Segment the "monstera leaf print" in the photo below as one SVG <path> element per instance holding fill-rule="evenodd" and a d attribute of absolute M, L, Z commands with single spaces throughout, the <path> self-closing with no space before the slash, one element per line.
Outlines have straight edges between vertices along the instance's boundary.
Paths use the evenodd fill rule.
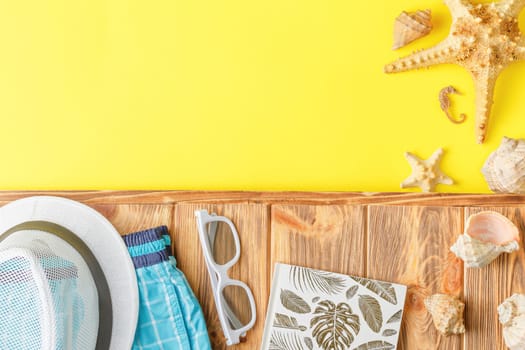
<path fill-rule="evenodd" d="M 375 293 L 385 300 L 395 305 L 397 304 L 396 292 L 392 284 L 384 282 L 368 280 L 363 278 L 357 277 L 350 277 L 371 291 Z"/>
<path fill-rule="evenodd" d="M 340 303 L 336 305 L 332 302 L 328 300 L 324 300 L 319 303 L 314 312 L 314 316 L 311 321 L 312 334 L 319 346 L 325 350 L 341 350 L 348 349 L 361 329 L 360 328 L 359 317 L 353 313 L 349 305 L 345 303 Z"/>
<path fill-rule="evenodd" d="M 332 273 L 324 271 L 315 270 L 308 268 L 296 266 L 291 266 L 289 273 L 289 277 L 296 289 L 302 292 L 309 291 L 316 293 L 320 292 L 331 295 L 341 293 L 344 289 L 346 284 L 344 278 Z"/>

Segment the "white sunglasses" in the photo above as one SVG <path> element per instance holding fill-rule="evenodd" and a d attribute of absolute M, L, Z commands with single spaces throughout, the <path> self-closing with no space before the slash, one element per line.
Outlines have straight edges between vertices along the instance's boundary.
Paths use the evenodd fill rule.
<path fill-rule="evenodd" d="M 234 225 L 230 219 L 212 213 L 211 215 L 205 210 L 197 210 L 195 213 L 200 240 L 209 274 L 215 302 L 222 329 L 228 345 L 238 344 L 241 337 L 245 337 L 247 331 L 253 327 L 256 319 L 256 311 L 254 297 L 249 287 L 241 281 L 231 279 L 226 272 L 240 259 L 240 245 L 238 233 Z M 250 313 L 246 312 L 249 304 Z"/>

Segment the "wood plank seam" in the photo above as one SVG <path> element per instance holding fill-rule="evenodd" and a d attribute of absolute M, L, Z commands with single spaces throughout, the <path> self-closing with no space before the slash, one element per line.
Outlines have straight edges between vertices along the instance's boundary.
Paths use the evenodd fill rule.
<path fill-rule="evenodd" d="M 176 242 L 175 238 L 176 224 L 176 205 L 174 204 L 172 205 L 171 206 L 172 216 L 172 220 L 173 221 L 168 224 L 166 224 L 169 228 L 171 243 L 170 249 L 171 251 L 172 256 L 174 257 L 176 261 L 177 257 L 175 251 L 175 246 Z"/>
<path fill-rule="evenodd" d="M 370 212 L 370 207 L 368 204 L 367 206 L 363 206 L 364 216 L 364 225 L 363 232 L 364 232 L 366 236 L 364 242 L 363 256 L 364 264 L 364 277 L 368 277 L 368 250 L 370 242 L 369 222 L 370 220 L 369 214 Z"/>
<path fill-rule="evenodd" d="M 267 205 L 267 210 L 266 212 L 268 225 L 267 226 L 267 238 L 266 261 L 267 266 L 266 271 L 266 284 L 267 288 L 266 292 L 268 296 L 270 295 L 271 285 L 272 279 L 271 281 L 272 271 L 273 267 L 271 263 L 272 254 L 271 250 L 273 237 L 272 232 L 271 215 L 272 209 L 272 205 Z M 262 320 L 263 323 L 266 320 Z"/>
<path fill-rule="evenodd" d="M 463 269 L 463 291 L 462 296 L 463 300 L 461 301 L 466 302 L 465 298 L 468 281 L 467 278 L 467 268 L 464 264 Z M 456 233 L 458 236 L 464 232 L 465 230 L 465 226 L 466 214 L 467 208 L 464 206 L 461 211 L 461 216 L 460 220 L 461 226 L 461 232 Z M 467 337 L 464 335 L 462 335 L 461 349 L 463 350 L 467 350 Z M 465 326 L 467 333 L 469 325 L 467 323 Z M 468 307 L 466 307 L 466 312 L 468 312 Z M 464 316 L 464 322 L 466 319 L 465 314 Z"/>

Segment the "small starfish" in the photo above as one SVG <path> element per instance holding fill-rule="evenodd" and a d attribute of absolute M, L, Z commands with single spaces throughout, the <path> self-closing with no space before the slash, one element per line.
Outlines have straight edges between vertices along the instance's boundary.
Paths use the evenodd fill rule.
<path fill-rule="evenodd" d="M 482 4 L 473 5 L 469 0 L 444 0 L 452 15 L 452 23 L 449 35 L 444 41 L 429 49 L 414 53 L 385 66 L 385 73 L 394 73 L 441 64 L 448 63 L 460 65 L 469 71 L 473 77 L 476 93 L 476 138 L 478 143 L 484 142 L 493 100 L 494 87 L 499 74 L 512 62 L 525 60 L 525 40 L 518 27 L 518 17 L 520 12 L 525 5 L 525 0 L 504 0 L 498 3 Z"/>
<path fill-rule="evenodd" d="M 436 186 L 439 184 L 453 185 L 453 180 L 442 172 L 439 167 L 439 163 L 443 154 L 443 149 L 440 148 L 435 151 L 429 159 L 423 160 L 412 154 L 406 151 L 405 155 L 412 169 L 412 174 L 405 180 L 401 184 L 401 188 L 416 187 L 420 187 L 423 192 L 434 192 Z"/>

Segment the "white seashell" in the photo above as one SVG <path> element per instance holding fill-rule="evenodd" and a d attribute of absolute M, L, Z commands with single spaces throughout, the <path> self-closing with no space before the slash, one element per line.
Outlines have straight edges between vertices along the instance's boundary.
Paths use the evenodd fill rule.
<path fill-rule="evenodd" d="M 519 294 L 514 294 L 513 296 L 505 300 L 498 308 L 499 319 L 503 326 L 503 336 L 507 347 L 512 350 L 520 350 L 525 349 L 525 295 Z"/>
<path fill-rule="evenodd" d="M 425 306 L 431 315 L 436 329 L 441 333 L 445 335 L 460 334 L 465 332 L 464 319 L 463 321 L 464 304 L 457 297 L 444 294 L 434 294 L 424 300 Z"/>
<path fill-rule="evenodd" d="M 508 193 L 525 194 L 525 140 L 522 139 L 518 140 L 504 137 L 501 144 L 497 150 L 490 154 L 481 170 L 487 182 L 489 187 L 493 192 L 502 193 Z"/>
<path fill-rule="evenodd" d="M 394 25 L 394 41 L 392 49 L 395 50 L 407 45 L 409 43 L 429 34 L 432 30 L 431 15 L 431 10 L 427 9 L 428 10 L 420 10 L 412 13 L 402 12 L 396 19 Z"/>
<path fill-rule="evenodd" d="M 504 252 L 509 253 L 518 250 L 519 246 L 515 241 L 503 246 L 496 245 L 480 241 L 473 238 L 466 234 L 462 234 L 451 248 L 453 253 L 464 261 L 466 267 L 474 267 L 481 268 L 486 266 Z"/>
<path fill-rule="evenodd" d="M 466 267 L 474 267 L 481 268 L 487 265 L 503 253 L 510 253 L 519 249 L 519 232 L 516 226 L 504 216 L 498 213 L 486 211 L 470 216 L 467 222 L 465 232 L 458 239 L 450 249 L 455 255 L 464 261 Z"/>

